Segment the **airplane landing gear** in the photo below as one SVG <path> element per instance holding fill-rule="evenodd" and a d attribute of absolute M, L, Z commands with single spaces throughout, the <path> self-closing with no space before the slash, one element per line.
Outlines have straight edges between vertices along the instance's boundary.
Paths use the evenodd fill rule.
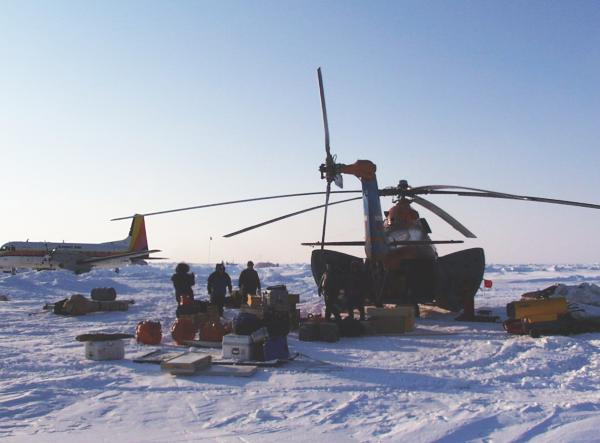
<path fill-rule="evenodd" d="M 11 268 L 11 275 L 16 275 L 16 268 L 12 267 L 14 268 Z"/>
<path fill-rule="evenodd" d="M 115 273 L 119 274 L 120 273 L 120 269 L 118 268 L 119 267 L 115 268 Z"/>

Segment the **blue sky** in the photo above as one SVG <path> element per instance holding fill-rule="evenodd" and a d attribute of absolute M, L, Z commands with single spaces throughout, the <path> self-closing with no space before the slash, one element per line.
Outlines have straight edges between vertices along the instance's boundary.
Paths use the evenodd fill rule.
<path fill-rule="evenodd" d="M 0 242 L 28 238 L 32 240 L 105 241 L 125 236 L 128 222 L 107 222 L 115 216 L 254 196 L 325 189 L 317 170 L 324 157 L 323 133 L 315 68 L 323 66 L 333 151 L 343 163 L 366 157 L 377 164 L 380 186 L 395 185 L 402 177 L 414 186 L 434 183 L 463 185 L 502 191 L 599 203 L 600 31 L 600 4 L 591 1 L 563 2 L 350 2 L 0 2 L 0 141 L 5 196 Z M 464 246 L 483 246 L 489 262 L 598 262 L 600 246 L 600 211 L 530 203 L 448 197 L 431 198 L 479 236 Z M 305 198 L 161 216 L 147 219 L 150 244 L 174 260 L 208 261 L 208 237 L 213 236 L 210 260 L 308 261 L 310 251 L 298 244 L 319 239 L 322 213 L 308 214 L 228 240 L 220 235 L 285 212 L 319 204 L 321 198 Z M 361 203 L 330 209 L 329 240 L 363 239 Z M 437 239 L 460 239 L 460 235 L 423 209 Z M 359 188 L 358 180 L 346 176 L 346 188 Z"/>

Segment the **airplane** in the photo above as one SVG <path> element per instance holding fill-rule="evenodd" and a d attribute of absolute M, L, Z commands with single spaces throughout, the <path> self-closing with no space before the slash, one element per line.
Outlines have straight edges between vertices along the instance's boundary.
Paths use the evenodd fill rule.
<path fill-rule="evenodd" d="M 410 205 L 414 203 L 425 208 L 442 219 L 467 238 L 477 238 L 474 234 L 444 210 L 420 195 L 429 194 L 495 198 L 549 203 L 600 209 L 600 205 L 570 201 L 512 194 L 462 186 L 446 185 L 409 186 L 406 180 L 400 180 L 399 185 L 380 189 L 377 182 L 376 165 L 368 160 L 359 160 L 349 165 L 337 163 L 337 158 L 331 154 L 328 123 L 321 69 L 317 70 L 325 137 L 326 160 L 318 169 L 322 179 L 326 180 L 326 191 L 278 195 L 215 203 L 143 214 L 146 216 L 254 201 L 324 194 L 326 203 L 290 213 L 223 235 L 231 237 L 291 217 L 322 208 L 324 212 L 321 241 L 301 244 L 320 248 L 312 252 L 311 265 L 313 276 L 318 286 L 327 264 L 343 275 L 349 273 L 353 262 L 360 261 L 370 284 L 369 292 L 371 301 L 380 306 L 385 303 L 407 305 L 432 304 L 451 311 L 464 310 L 458 320 L 490 321 L 475 315 L 474 297 L 481 285 L 485 264 L 485 256 L 482 248 L 470 248 L 439 257 L 435 245 L 442 244 L 464 243 L 462 240 L 431 240 L 429 224 Z M 325 242 L 325 237 L 328 207 L 360 199 L 363 201 L 365 240 Z M 331 183 L 343 188 L 342 174 L 355 175 L 363 185 L 361 190 L 331 191 Z M 325 246 L 364 246 L 366 259 L 332 250 L 324 249 Z M 330 194 L 357 193 L 361 196 L 330 202 Z M 382 214 L 380 197 L 392 197 L 394 205 Z M 132 216 L 112 219 L 121 220 Z"/>
<path fill-rule="evenodd" d="M 144 264 L 147 259 L 159 259 L 148 255 L 161 250 L 148 250 L 144 216 L 137 214 L 133 217 L 128 237 L 122 240 L 102 243 L 66 243 L 18 241 L 11 241 L 0 246 L 0 269 L 15 275 L 17 269 L 23 268 L 37 270 L 54 270 L 63 269 L 71 271 L 77 274 L 88 272 L 93 268 L 115 268 L 116 273 L 120 272 L 118 266 L 128 264 Z"/>

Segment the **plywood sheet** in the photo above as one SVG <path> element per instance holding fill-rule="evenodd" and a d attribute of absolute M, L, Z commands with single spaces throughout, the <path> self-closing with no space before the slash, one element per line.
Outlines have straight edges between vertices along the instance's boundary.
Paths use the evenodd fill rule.
<path fill-rule="evenodd" d="M 193 374 L 199 370 L 204 368 L 210 365 L 212 359 L 210 355 L 202 353 L 190 352 L 162 362 L 161 365 L 162 369 L 174 374 Z"/>

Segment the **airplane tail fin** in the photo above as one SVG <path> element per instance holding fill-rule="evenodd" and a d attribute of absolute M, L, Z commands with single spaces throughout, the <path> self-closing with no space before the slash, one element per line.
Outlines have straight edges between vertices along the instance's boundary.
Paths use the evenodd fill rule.
<path fill-rule="evenodd" d="M 145 251 L 148 250 L 148 243 L 146 234 L 145 221 L 143 215 L 136 214 L 133 218 L 128 238 L 129 242 L 129 246 L 128 251 L 131 252 Z"/>

